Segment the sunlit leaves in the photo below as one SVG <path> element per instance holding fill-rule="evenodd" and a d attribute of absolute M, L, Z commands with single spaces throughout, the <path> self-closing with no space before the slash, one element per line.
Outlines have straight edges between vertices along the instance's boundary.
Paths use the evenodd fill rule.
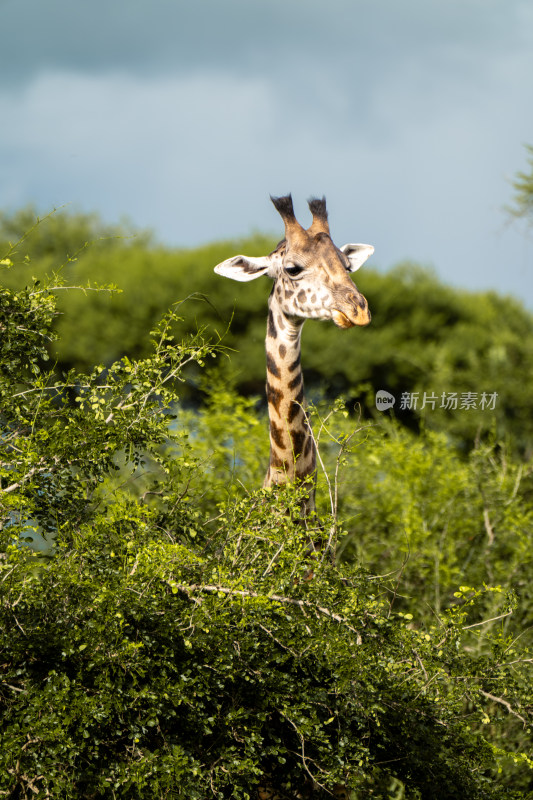
<path fill-rule="evenodd" d="M 489 800 L 520 795 L 529 780 L 530 652 L 528 575 L 531 547 L 531 486 L 527 466 L 486 445 L 462 459 L 443 433 L 415 436 L 395 427 L 354 426 L 342 403 L 312 412 L 325 475 L 319 476 L 320 519 L 299 520 L 303 487 L 259 490 L 268 448 L 266 420 L 254 402 L 235 395 L 222 379 L 198 384 L 208 399 L 198 411 L 176 407 L 185 365 L 209 359 L 214 350 L 201 333 L 175 338 L 184 307 L 175 307 L 152 328 L 152 346 L 143 359 L 128 355 L 81 375 L 72 370 L 60 378 L 41 355 L 55 317 L 55 294 L 43 283 L 23 291 L 3 288 L 7 299 L 0 313 L 6 362 L 0 377 L 2 404 L 0 512 L 2 522 L 0 566 L 0 792 L 12 797 L 251 798 L 264 779 L 301 794 L 310 775 L 324 795 L 337 783 L 349 784 L 357 797 Z M 56 542 L 43 557 L 25 542 L 31 524 Z"/>

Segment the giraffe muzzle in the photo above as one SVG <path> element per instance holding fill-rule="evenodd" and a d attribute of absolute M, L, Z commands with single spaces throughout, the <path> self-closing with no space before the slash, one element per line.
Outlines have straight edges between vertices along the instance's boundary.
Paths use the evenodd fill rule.
<path fill-rule="evenodd" d="M 366 301 L 362 296 L 348 306 L 344 306 L 342 310 L 338 308 L 334 308 L 332 312 L 332 318 L 335 324 L 339 327 L 345 329 L 356 326 L 365 326 L 369 324 L 371 320 L 371 315 Z"/>

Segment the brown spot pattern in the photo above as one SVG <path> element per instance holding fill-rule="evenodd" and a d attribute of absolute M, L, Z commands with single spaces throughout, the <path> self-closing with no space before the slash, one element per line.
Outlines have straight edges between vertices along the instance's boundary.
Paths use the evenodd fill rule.
<path fill-rule="evenodd" d="M 299 352 L 296 358 L 288 367 L 289 372 L 294 372 L 300 365 L 300 354 Z"/>
<path fill-rule="evenodd" d="M 291 401 L 289 408 L 287 419 L 289 424 L 291 424 L 299 414 L 302 410 L 301 405 L 295 401 Z"/>
<path fill-rule="evenodd" d="M 302 380 L 301 373 L 298 373 L 293 379 L 288 382 L 287 386 L 289 390 L 292 390 L 296 388 Z"/>
<path fill-rule="evenodd" d="M 280 372 L 275 360 L 271 354 L 267 352 L 266 357 L 266 362 L 268 371 L 275 377 L 280 378 L 281 376 Z"/>
<path fill-rule="evenodd" d="M 275 469 L 279 469 L 288 470 L 288 462 L 280 457 L 278 454 L 273 451 L 271 453 L 270 466 Z"/>
<path fill-rule="evenodd" d="M 279 413 L 279 406 L 283 397 L 283 393 L 281 390 L 277 389 L 269 383 L 267 382 L 266 390 L 268 403 L 274 408 L 277 413 Z"/>
<path fill-rule="evenodd" d="M 284 449 L 285 445 L 283 434 L 283 430 L 272 420 L 270 423 L 270 433 L 272 441 L 276 444 L 279 448 Z"/>
<path fill-rule="evenodd" d="M 273 314 L 271 310 L 269 310 L 268 315 L 267 332 L 269 337 L 273 338 L 277 338 L 277 330 L 275 326 Z"/>
<path fill-rule="evenodd" d="M 297 429 L 295 430 L 291 430 L 290 432 L 292 443 L 293 451 L 295 458 L 299 456 L 303 451 L 304 446 L 307 433 L 306 429 Z"/>

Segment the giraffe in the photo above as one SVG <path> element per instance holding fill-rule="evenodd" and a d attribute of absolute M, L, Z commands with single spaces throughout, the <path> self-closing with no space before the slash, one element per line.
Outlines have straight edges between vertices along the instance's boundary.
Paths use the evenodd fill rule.
<path fill-rule="evenodd" d="M 270 429 L 270 459 L 263 486 L 268 487 L 298 481 L 304 482 L 309 488 L 302 506 L 302 517 L 307 517 L 315 511 L 316 446 L 306 412 L 300 355 L 302 326 L 306 319 L 332 320 L 339 328 L 368 325 L 371 318 L 366 299 L 357 289 L 348 274 L 359 268 L 375 250 L 370 244 L 347 244 L 338 249 L 331 239 L 325 198 L 313 198 L 308 202 L 313 223 L 305 230 L 296 219 L 291 195 L 271 198 L 285 225 L 285 237 L 269 255 L 261 257 L 233 256 L 214 267 L 216 274 L 238 281 L 249 281 L 265 275 L 273 279 L 273 287 L 269 297 L 266 340 L 267 395 Z"/>

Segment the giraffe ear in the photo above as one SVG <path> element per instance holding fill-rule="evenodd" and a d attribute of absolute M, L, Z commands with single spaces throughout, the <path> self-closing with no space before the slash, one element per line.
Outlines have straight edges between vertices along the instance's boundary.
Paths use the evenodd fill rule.
<path fill-rule="evenodd" d="M 239 255 L 226 260 L 215 266 L 214 271 L 220 275 L 237 281 L 244 282 L 253 280 L 267 273 L 271 265 L 271 261 L 269 257 L 258 257 L 256 258 Z"/>
<path fill-rule="evenodd" d="M 348 257 L 350 263 L 349 270 L 351 272 L 357 271 L 374 252 L 374 247 L 367 244 L 346 244 L 339 249 Z"/>

